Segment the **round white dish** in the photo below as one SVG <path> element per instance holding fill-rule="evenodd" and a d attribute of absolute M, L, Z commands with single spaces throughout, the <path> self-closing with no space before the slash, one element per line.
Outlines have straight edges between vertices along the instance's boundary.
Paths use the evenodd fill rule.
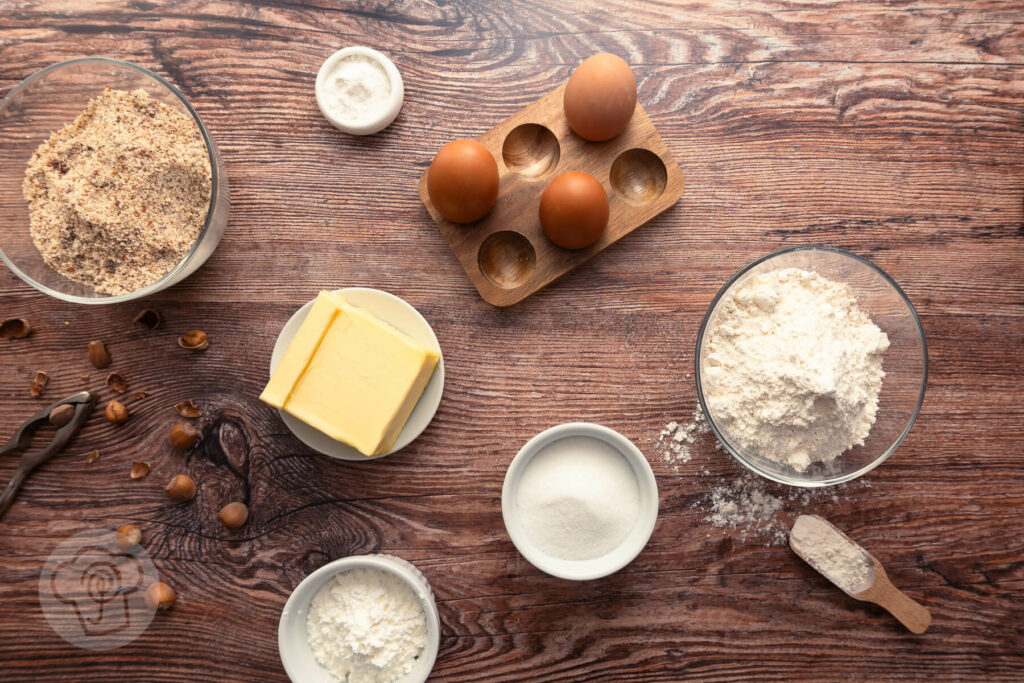
<path fill-rule="evenodd" d="M 409 418 L 396 440 L 394 447 L 386 454 L 367 456 L 350 446 L 338 441 L 282 410 L 278 411 L 289 430 L 306 445 L 326 455 L 345 460 L 368 460 L 384 457 L 400 450 L 417 438 L 431 422 L 441 401 L 444 383 L 444 360 L 442 355 L 430 380 Z M 430 325 L 416 309 L 399 297 L 381 290 L 357 287 L 334 290 L 352 304 L 368 311 L 418 342 L 440 351 L 440 345 Z M 275 371 L 285 352 L 314 303 L 315 299 L 308 302 L 291 317 L 282 330 L 273 349 L 270 367 L 271 375 Z"/>
<path fill-rule="evenodd" d="M 362 136 L 374 134 L 390 125 L 398 115 L 404 101 L 404 83 L 400 73 L 392 61 L 379 51 L 363 46 L 351 46 L 339 50 L 326 59 L 318 71 L 315 86 L 316 100 L 321 113 L 333 126 L 346 133 Z M 331 112 L 326 100 L 327 96 L 327 77 L 339 61 L 353 55 L 365 57 L 377 63 L 385 72 L 391 85 L 390 97 L 386 106 L 374 117 L 358 124 L 353 124 L 341 120 Z"/>
<path fill-rule="evenodd" d="M 518 551 L 535 567 L 555 577 L 572 580 L 591 580 L 612 574 L 630 563 L 646 545 L 653 531 L 657 519 L 659 500 L 657 484 L 652 470 L 645 456 L 632 442 L 618 432 L 598 424 L 578 422 L 559 425 L 541 432 L 525 444 L 512 461 L 507 471 L 502 490 L 502 515 L 507 532 Z M 635 525 L 623 542 L 612 551 L 600 557 L 586 560 L 566 560 L 553 557 L 537 549 L 525 532 L 520 522 L 517 501 L 517 492 L 523 473 L 533 457 L 548 445 L 562 438 L 582 436 L 601 440 L 617 449 L 630 465 L 637 479 L 640 499 L 640 513 Z"/>
<path fill-rule="evenodd" d="M 380 554 L 345 557 L 331 562 L 310 574 L 295 588 L 286 603 L 279 621 L 278 635 L 279 653 L 286 672 L 294 683 L 337 683 L 337 679 L 320 665 L 308 643 L 306 622 L 311 601 L 325 583 L 340 572 L 358 569 L 377 569 L 393 575 L 406 583 L 419 599 L 426 617 L 427 635 L 426 643 L 417 663 L 409 674 L 397 680 L 396 683 L 424 683 L 432 670 L 438 653 L 440 640 L 440 620 L 433 593 L 426 579 L 411 563 L 394 556 Z"/>

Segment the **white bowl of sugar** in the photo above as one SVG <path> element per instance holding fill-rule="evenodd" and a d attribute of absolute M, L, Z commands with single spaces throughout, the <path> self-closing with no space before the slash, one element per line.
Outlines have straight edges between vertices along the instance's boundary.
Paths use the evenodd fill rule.
<path fill-rule="evenodd" d="M 532 565 L 553 576 L 571 580 L 592 580 L 612 574 L 627 565 L 642 551 L 650 537 L 657 518 L 659 499 L 655 477 L 645 456 L 633 443 L 614 430 L 593 423 L 567 423 L 543 431 L 523 446 L 508 468 L 502 491 L 502 511 L 504 523 L 514 546 Z"/>

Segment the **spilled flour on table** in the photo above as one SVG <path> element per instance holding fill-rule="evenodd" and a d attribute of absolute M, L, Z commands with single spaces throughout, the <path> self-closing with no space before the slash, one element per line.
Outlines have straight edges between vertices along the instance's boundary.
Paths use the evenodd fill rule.
<path fill-rule="evenodd" d="M 708 466 L 716 467 L 727 461 L 730 473 L 720 477 L 726 482 L 705 490 L 689 508 L 702 513 L 702 521 L 715 528 L 738 531 L 742 542 L 753 541 L 763 542 L 768 546 L 784 545 L 788 541 L 789 526 L 793 519 L 811 505 L 818 510 L 824 505 L 838 504 L 845 500 L 844 494 L 870 488 L 870 483 L 861 479 L 830 487 L 815 489 L 800 489 L 771 482 L 752 473 L 733 461 L 714 436 L 705 416 L 698 405 L 689 422 L 669 421 L 659 434 L 655 444 L 655 452 L 674 474 L 696 474 L 704 478 L 713 475 Z"/>
<path fill-rule="evenodd" d="M 656 452 L 660 454 L 664 462 L 673 465 L 673 471 L 679 473 L 679 464 L 685 464 L 690 462 L 693 456 L 693 450 L 700 438 L 713 433 L 699 405 L 695 407 L 691 421 L 685 424 L 675 421 L 668 422 L 660 433 L 656 445 Z"/>
<path fill-rule="evenodd" d="M 703 520 L 715 528 L 739 530 L 741 541 L 756 540 L 764 541 L 767 546 L 783 545 L 787 542 L 790 524 L 794 518 L 810 507 L 820 510 L 823 505 L 838 504 L 846 500 L 845 494 L 871 487 L 869 482 L 863 481 L 850 482 L 826 488 L 812 489 L 798 489 L 771 482 L 751 473 L 744 471 L 727 483 L 713 488 L 690 507 L 705 513 Z"/>

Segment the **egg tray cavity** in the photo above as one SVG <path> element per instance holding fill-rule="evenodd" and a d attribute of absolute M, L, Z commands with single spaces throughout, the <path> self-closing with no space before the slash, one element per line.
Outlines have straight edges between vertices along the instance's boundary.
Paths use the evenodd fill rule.
<path fill-rule="evenodd" d="M 572 133 L 563 113 L 563 84 L 477 138 L 494 156 L 499 168 L 500 185 L 497 201 L 490 214 L 472 224 L 458 224 L 445 220 L 430 203 L 425 172 L 419 182 L 419 196 L 483 299 L 495 306 L 508 306 L 521 301 L 583 263 L 676 203 L 683 194 L 684 181 L 682 172 L 639 102 L 625 131 L 607 142 L 589 142 Z M 607 229 L 598 242 L 581 250 L 565 250 L 548 241 L 537 218 L 540 197 L 550 177 L 568 171 L 584 171 L 596 177 L 608 194 L 610 211 Z"/>

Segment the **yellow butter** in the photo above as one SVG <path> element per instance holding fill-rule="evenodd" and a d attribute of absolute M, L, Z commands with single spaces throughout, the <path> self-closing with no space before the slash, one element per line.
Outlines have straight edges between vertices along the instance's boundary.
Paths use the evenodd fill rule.
<path fill-rule="evenodd" d="M 342 296 L 321 292 L 260 398 L 270 404 L 282 409 L 334 439 L 348 444 L 368 456 L 390 451 L 431 377 L 440 357 L 438 352 L 421 344 L 364 310 L 349 304 Z"/>
<path fill-rule="evenodd" d="M 338 306 L 329 293 L 320 292 L 309 313 L 290 343 L 282 359 L 260 397 L 261 400 L 279 408 L 284 407 L 292 390 L 306 368 L 320 344 L 322 339 L 338 312 Z"/>

